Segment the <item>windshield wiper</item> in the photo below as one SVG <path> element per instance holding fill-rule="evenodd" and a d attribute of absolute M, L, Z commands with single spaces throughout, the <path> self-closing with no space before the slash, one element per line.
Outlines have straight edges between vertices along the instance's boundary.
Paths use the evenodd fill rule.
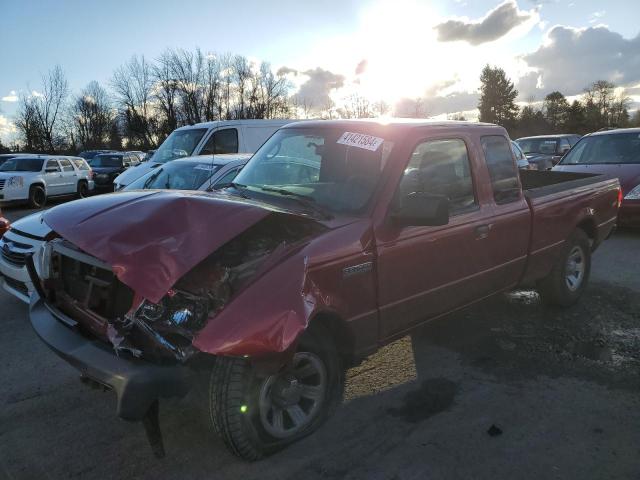
<path fill-rule="evenodd" d="M 284 189 L 280 188 L 261 186 L 260 189 L 267 192 L 272 192 L 277 193 L 284 196 L 289 196 L 293 198 L 306 207 L 310 208 L 328 220 L 334 217 L 318 204 L 314 198 Z"/>
<path fill-rule="evenodd" d="M 148 178 L 143 185 L 143 189 L 147 189 L 155 179 L 159 176 L 162 171 L 162 169 L 161 169 L 157 171 Z"/>

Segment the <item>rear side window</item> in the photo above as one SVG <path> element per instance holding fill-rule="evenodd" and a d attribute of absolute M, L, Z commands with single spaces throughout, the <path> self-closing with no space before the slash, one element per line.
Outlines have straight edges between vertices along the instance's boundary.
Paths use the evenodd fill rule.
<path fill-rule="evenodd" d="M 217 130 L 209 139 L 200 154 L 204 155 L 209 154 L 217 154 L 238 153 L 238 134 L 237 129 L 233 128 Z"/>
<path fill-rule="evenodd" d="M 505 137 L 496 135 L 497 136 L 486 136 L 482 137 L 481 142 L 492 184 L 494 195 L 494 199 L 497 204 L 503 204 L 517 201 L 520 197 L 520 186 L 518 180 L 518 171 L 513 159 L 512 153 L 508 142 Z"/>
<path fill-rule="evenodd" d="M 73 166 L 72 166 L 70 161 L 65 159 L 61 159 L 63 160 L 60 160 L 60 164 L 64 172 L 73 172 L 74 170 Z"/>
<path fill-rule="evenodd" d="M 60 168 L 57 161 L 53 160 L 49 160 L 46 164 L 46 170 L 50 170 L 52 171 L 54 170 L 58 172 L 60 171 Z"/>
<path fill-rule="evenodd" d="M 88 165 L 84 160 L 78 159 L 72 159 L 72 161 L 78 170 L 89 170 L 89 166 Z"/>
<path fill-rule="evenodd" d="M 450 210 L 452 215 L 473 209 L 477 206 L 475 197 L 469 160 L 466 145 L 463 140 L 457 139 L 427 141 L 419 144 L 414 151 L 399 186 L 399 195 L 405 196 L 415 192 L 446 196 L 450 203 Z"/>

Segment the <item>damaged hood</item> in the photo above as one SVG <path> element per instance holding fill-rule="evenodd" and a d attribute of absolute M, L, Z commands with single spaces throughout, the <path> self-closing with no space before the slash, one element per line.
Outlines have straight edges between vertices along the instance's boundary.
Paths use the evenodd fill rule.
<path fill-rule="evenodd" d="M 93 197 L 57 206 L 44 214 L 44 221 L 59 235 L 87 253 L 110 265 L 118 278 L 136 292 L 154 303 L 159 302 L 175 282 L 221 246 L 270 214 L 272 210 L 266 206 L 228 197 L 195 192 L 165 191 L 131 191 Z"/>

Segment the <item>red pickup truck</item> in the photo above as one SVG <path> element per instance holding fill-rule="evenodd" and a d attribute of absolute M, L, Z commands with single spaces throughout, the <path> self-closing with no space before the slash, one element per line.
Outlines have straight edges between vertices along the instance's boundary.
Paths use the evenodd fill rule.
<path fill-rule="evenodd" d="M 55 234 L 44 246 L 37 269 L 32 260 L 26 263 L 39 293 L 31 304 L 30 317 L 36 333 L 59 355 L 80 371 L 84 381 L 116 391 L 118 416 L 130 420 L 142 420 L 155 454 L 164 454 L 157 417 L 159 398 L 185 395 L 195 384 L 205 385 L 203 403 L 214 427 L 235 455 L 254 460 L 313 432 L 339 403 L 346 368 L 419 325 L 500 292 L 522 285 L 538 287 L 546 302 L 567 307 L 577 301 L 587 285 L 592 253 L 614 228 L 621 195 L 618 179 L 582 173 L 521 171 L 519 175 L 505 129 L 494 125 L 458 122 L 394 121 L 319 121 L 286 125 L 267 141 L 228 188 L 219 192 L 135 191 L 90 198 L 54 207 L 43 218 Z"/>

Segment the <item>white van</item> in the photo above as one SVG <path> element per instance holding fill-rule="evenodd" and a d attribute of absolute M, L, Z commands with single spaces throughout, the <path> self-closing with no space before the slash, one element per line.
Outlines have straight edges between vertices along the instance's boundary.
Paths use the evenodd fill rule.
<path fill-rule="evenodd" d="M 281 127 L 297 120 L 228 120 L 207 122 L 179 128 L 172 132 L 154 153 L 150 160 L 142 163 L 136 167 L 129 169 L 114 179 L 114 190 L 120 190 L 158 166 L 172 160 L 189 156 L 236 153 L 253 153 L 277 130 Z"/>

